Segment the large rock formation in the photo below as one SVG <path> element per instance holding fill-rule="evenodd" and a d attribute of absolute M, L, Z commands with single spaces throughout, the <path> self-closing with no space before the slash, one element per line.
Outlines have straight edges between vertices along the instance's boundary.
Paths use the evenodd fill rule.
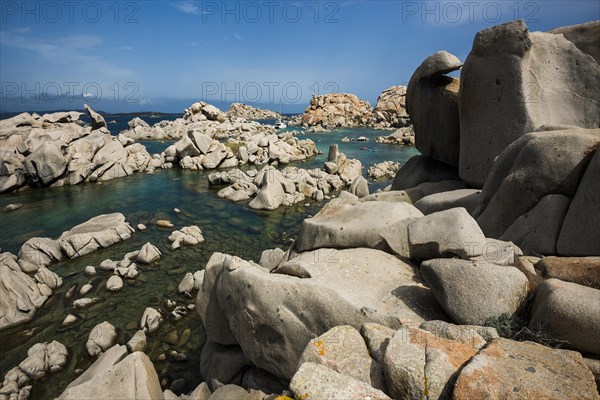
<path fill-rule="evenodd" d="M 458 166 L 460 137 L 459 130 L 458 99 L 459 79 L 444 75 L 460 68 L 463 62 L 448 52 L 442 51 L 433 54 L 424 60 L 411 77 L 406 96 L 406 106 L 415 130 L 415 145 L 422 155 L 453 166 Z"/>
<path fill-rule="evenodd" d="M 56 113 L 50 117 L 24 113 L 2 121 L 0 139 L 0 193 L 9 192 L 27 184 L 33 186 L 54 186 L 73 185 L 85 182 L 104 181 L 129 175 L 139 171 L 152 170 L 151 158 L 144 146 L 111 136 L 102 117 L 87 107 L 93 122 L 92 128 L 83 126 L 78 119 L 80 114 L 76 112 L 64 113 Z"/>
<path fill-rule="evenodd" d="M 301 123 L 305 126 L 314 126 L 319 125 L 325 129 L 329 129 L 337 127 L 347 127 L 364 126 L 368 125 L 373 111 L 369 103 L 352 94 L 340 94 L 337 93 L 319 96 L 313 96 L 310 102 L 310 106 L 306 109 Z"/>
<path fill-rule="evenodd" d="M 472 49 L 462 70 L 459 104 L 460 118 L 460 174 L 462 179 L 474 186 L 481 188 L 492 168 L 495 158 L 511 143 L 526 133 L 531 132 L 543 125 L 567 125 L 585 128 L 596 128 L 600 126 L 600 93 L 596 84 L 600 79 L 600 66 L 593 57 L 580 50 L 577 46 L 562 35 L 538 32 L 530 33 L 522 20 L 479 31 L 475 38 Z"/>

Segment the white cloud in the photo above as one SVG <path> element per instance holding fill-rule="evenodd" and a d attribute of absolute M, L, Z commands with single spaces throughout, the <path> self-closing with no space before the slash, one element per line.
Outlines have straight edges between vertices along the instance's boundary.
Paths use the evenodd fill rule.
<path fill-rule="evenodd" d="M 180 11 L 187 14 L 201 14 L 201 12 L 199 8 L 194 2 L 188 1 L 177 1 L 171 4 Z"/>

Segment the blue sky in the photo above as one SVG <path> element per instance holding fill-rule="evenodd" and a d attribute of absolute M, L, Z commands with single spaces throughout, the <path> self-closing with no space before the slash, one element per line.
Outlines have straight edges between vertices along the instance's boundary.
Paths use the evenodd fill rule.
<path fill-rule="evenodd" d="M 153 110 L 179 112 L 188 101 L 204 99 L 221 106 L 232 101 L 271 103 L 276 110 L 281 100 L 285 111 L 299 111 L 305 108 L 313 92 L 320 94 L 332 91 L 354 93 L 374 104 L 379 93 L 391 85 L 406 83 L 414 70 L 425 57 L 438 50 L 446 50 L 464 60 L 470 50 L 475 33 L 484 28 L 522 17 L 531 30 L 548 30 L 555 27 L 600 19 L 600 2 L 596 1 L 393 1 L 116 1 L 1 1 L 0 58 L 3 112 L 18 108 L 39 110 L 62 108 L 67 100 L 80 109 L 82 98 L 108 111 Z"/>

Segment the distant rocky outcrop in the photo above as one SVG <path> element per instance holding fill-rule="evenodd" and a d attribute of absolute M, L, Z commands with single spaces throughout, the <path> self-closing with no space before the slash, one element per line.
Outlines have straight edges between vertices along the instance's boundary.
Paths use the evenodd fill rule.
<path fill-rule="evenodd" d="M 85 182 L 99 182 L 126 176 L 139 171 L 152 170 L 151 158 L 143 145 L 136 144 L 124 137 L 113 137 L 106 128 L 103 117 L 86 107 L 93 122 L 93 127 L 84 127 L 78 119 L 80 114 L 76 112 L 57 113 L 41 116 L 23 113 L 11 118 L 0 121 L 0 193 L 10 192 L 26 185 L 38 187 L 73 185 Z"/>
<path fill-rule="evenodd" d="M 300 161 L 319 154 L 314 142 L 310 139 L 300 140 L 288 132 L 277 135 L 272 127 L 256 132 L 243 132 L 236 137 L 223 142 L 211 137 L 199 130 L 190 129 L 185 137 L 169 147 L 163 153 L 152 156 L 165 168 L 170 168 L 174 166 L 178 166 L 183 169 L 197 170 L 235 167 L 246 164 L 287 164 L 294 161 Z"/>
<path fill-rule="evenodd" d="M 306 127 L 310 127 L 310 131 L 325 131 L 341 127 L 356 127 L 367 126 L 379 129 L 401 128 L 409 126 L 410 122 L 406 107 L 406 87 L 400 85 L 388 88 L 379 95 L 376 106 L 372 108 L 368 102 L 359 98 L 353 94 L 343 94 L 336 93 L 312 97 L 310 104 L 303 115 L 301 121 L 293 121 L 289 124 L 301 124 Z"/>
<path fill-rule="evenodd" d="M 383 91 L 379 96 L 376 104 L 373 110 L 373 118 L 376 122 L 376 125 L 387 128 L 399 128 L 407 126 L 410 124 L 409 115 L 406 109 L 406 87 L 401 85 L 390 87 Z"/>
<path fill-rule="evenodd" d="M 239 118 L 247 120 L 275 119 L 282 117 L 279 113 L 269 110 L 261 109 L 257 108 L 241 103 L 233 103 L 229 108 L 226 114 L 231 119 Z"/>
<path fill-rule="evenodd" d="M 336 93 L 332 94 L 317 96 L 313 96 L 308 107 L 305 112 L 302 121 L 303 126 L 311 126 L 320 125 L 326 129 L 330 129 L 338 127 L 346 127 L 367 126 L 371 118 L 373 110 L 369 103 L 352 94 Z"/>

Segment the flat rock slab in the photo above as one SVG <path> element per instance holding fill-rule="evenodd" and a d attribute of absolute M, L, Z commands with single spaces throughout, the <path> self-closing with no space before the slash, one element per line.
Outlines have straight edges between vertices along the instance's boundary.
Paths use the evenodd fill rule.
<path fill-rule="evenodd" d="M 402 202 L 394 203 L 376 201 L 360 203 L 355 205 L 328 203 L 316 216 L 304 220 L 295 245 L 296 249 L 300 252 L 322 248 L 347 248 L 364 247 L 384 249 L 388 247 L 379 232 L 407 218 L 424 216 L 423 214 L 410 204 Z"/>

